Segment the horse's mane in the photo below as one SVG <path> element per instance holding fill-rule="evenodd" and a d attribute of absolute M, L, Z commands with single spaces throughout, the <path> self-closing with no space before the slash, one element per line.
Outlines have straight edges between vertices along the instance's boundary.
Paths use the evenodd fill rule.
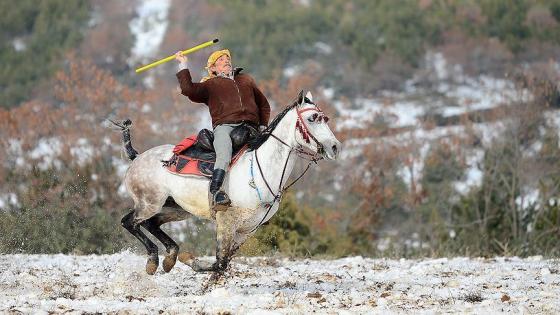
<path fill-rule="evenodd" d="M 248 142 L 248 151 L 252 151 L 258 149 L 269 137 L 279 123 L 289 111 L 298 105 L 298 101 L 294 101 L 293 103 L 289 105 L 280 112 L 276 116 L 264 131 L 260 135 Z"/>

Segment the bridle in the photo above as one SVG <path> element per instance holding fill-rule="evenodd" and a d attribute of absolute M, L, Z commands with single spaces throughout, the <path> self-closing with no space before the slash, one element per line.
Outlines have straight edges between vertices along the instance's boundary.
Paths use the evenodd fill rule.
<path fill-rule="evenodd" d="M 328 116 L 325 115 L 323 111 L 318 108 L 316 104 L 312 104 L 316 106 L 312 108 L 308 108 L 301 110 L 296 110 L 298 118 L 296 124 L 296 128 L 300 133 L 305 141 L 309 144 L 311 138 L 316 144 L 318 149 L 323 147 L 321 143 L 310 133 L 306 124 L 304 120 L 301 115 L 304 112 L 313 110 L 318 112 L 312 116 L 314 121 L 317 120 L 320 122 L 323 120 L 328 123 Z"/>
<path fill-rule="evenodd" d="M 300 110 L 296 107 L 297 118 L 296 127 L 295 127 L 299 132 L 306 143 L 308 143 L 312 140 L 317 144 L 317 152 L 313 153 L 308 152 L 300 145 L 293 147 L 289 145 L 284 141 L 276 136 L 271 131 L 269 135 L 284 145 L 291 148 L 285 161 L 284 166 L 279 184 L 277 193 L 274 192 L 265 177 L 257 155 L 258 149 L 254 150 L 254 154 L 261 177 L 265 183 L 267 188 L 274 197 L 273 201 L 267 205 L 268 208 L 265 214 L 261 220 L 249 233 L 254 232 L 264 221 L 270 212 L 271 209 L 277 201 L 280 202 L 281 198 L 290 187 L 294 185 L 297 181 L 303 177 L 313 163 L 317 164 L 317 161 L 323 159 L 319 152 L 323 151 L 323 145 L 318 141 L 314 135 L 309 132 L 309 129 L 305 121 L 301 115 L 304 112 L 313 110 L 318 112 L 312 116 L 313 121 L 318 120 L 320 123 L 323 119 L 327 123 L 328 118 L 323 111 L 319 109 L 317 105 L 311 102 L 306 98 L 306 103 L 314 105 L 314 107 Z M 292 152 L 296 151 L 298 156 L 309 161 L 308 165 L 302 173 L 293 181 L 288 185 L 282 187 L 282 184 L 289 159 Z M 260 200 L 262 201 L 261 195 L 254 181 L 253 166 L 253 161 L 251 158 L 251 168 L 250 166 L 251 177 L 250 186 L 256 189 Z"/>

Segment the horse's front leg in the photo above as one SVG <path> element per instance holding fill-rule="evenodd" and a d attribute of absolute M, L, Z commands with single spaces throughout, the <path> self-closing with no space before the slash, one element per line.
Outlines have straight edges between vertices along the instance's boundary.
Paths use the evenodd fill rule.
<path fill-rule="evenodd" d="M 234 229 L 223 228 L 218 225 L 217 237 L 216 256 L 216 260 L 212 262 L 199 261 L 194 255 L 187 253 L 181 253 L 178 257 L 179 261 L 191 267 L 195 272 L 215 272 L 222 273 L 226 270 L 233 255 L 237 250 L 241 244 L 236 244 L 234 236 Z"/>
<path fill-rule="evenodd" d="M 184 252 L 183 252 L 178 255 L 178 260 L 192 268 L 195 272 L 211 272 L 216 271 L 216 261 L 212 262 L 207 262 L 198 260 L 195 256 L 190 253 Z"/>
<path fill-rule="evenodd" d="M 233 235 L 227 234 L 223 235 L 217 237 L 216 259 L 215 266 L 215 271 L 222 273 L 226 270 L 231 260 L 233 255 L 238 248 L 239 247 L 235 247 L 234 239 Z"/>
<path fill-rule="evenodd" d="M 218 240 L 216 250 L 216 259 L 212 262 L 207 262 L 196 259 L 193 255 L 186 253 L 180 253 L 178 259 L 180 261 L 189 266 L 196 272 L 214 272 L 213 278 L 220 278 L 227 269 L 232 258 L 243 243 L 236 242 L 233 237 L 228 237 L 226 238 L 222 238 Z"/>
<path fill-rule="evenodd" d="M 239 247 L 234 247 L 231 242 L 229 238 L 226 239 L 218 240 L 216 251 L 216 260 L 212 262 L 200 261 L 193 255 L 189 253 L 183 253 L 179 254 L 178 259 L 183 263 L 191 267 L 194 271 L 199 272 L 215 272 L 222 273 L 226 270 L 228 266 L 232 256 Z"/>

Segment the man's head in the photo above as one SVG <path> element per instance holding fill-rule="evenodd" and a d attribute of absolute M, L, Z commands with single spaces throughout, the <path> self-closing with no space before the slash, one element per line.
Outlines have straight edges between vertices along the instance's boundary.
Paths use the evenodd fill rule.
<path fill-rule="evenodd" d="M 231 59 L 231 55 L 228 49 L 216 51 L 209 56 L 207 64 L 207 69 L 210 75 L 224 73 L 230 73 L 232 70 Z"/>

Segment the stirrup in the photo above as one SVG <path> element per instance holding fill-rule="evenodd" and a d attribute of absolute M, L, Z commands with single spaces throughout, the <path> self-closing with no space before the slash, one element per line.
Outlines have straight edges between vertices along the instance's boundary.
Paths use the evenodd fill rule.
<path fill-rule="evenodd" d="M 217 211 L 225 211 L 231 205 L 231 201 L 229 197 L 224 191 L 220 190 L 213 195 L 212 201 L 212 205 L 217 208 Z"/>

